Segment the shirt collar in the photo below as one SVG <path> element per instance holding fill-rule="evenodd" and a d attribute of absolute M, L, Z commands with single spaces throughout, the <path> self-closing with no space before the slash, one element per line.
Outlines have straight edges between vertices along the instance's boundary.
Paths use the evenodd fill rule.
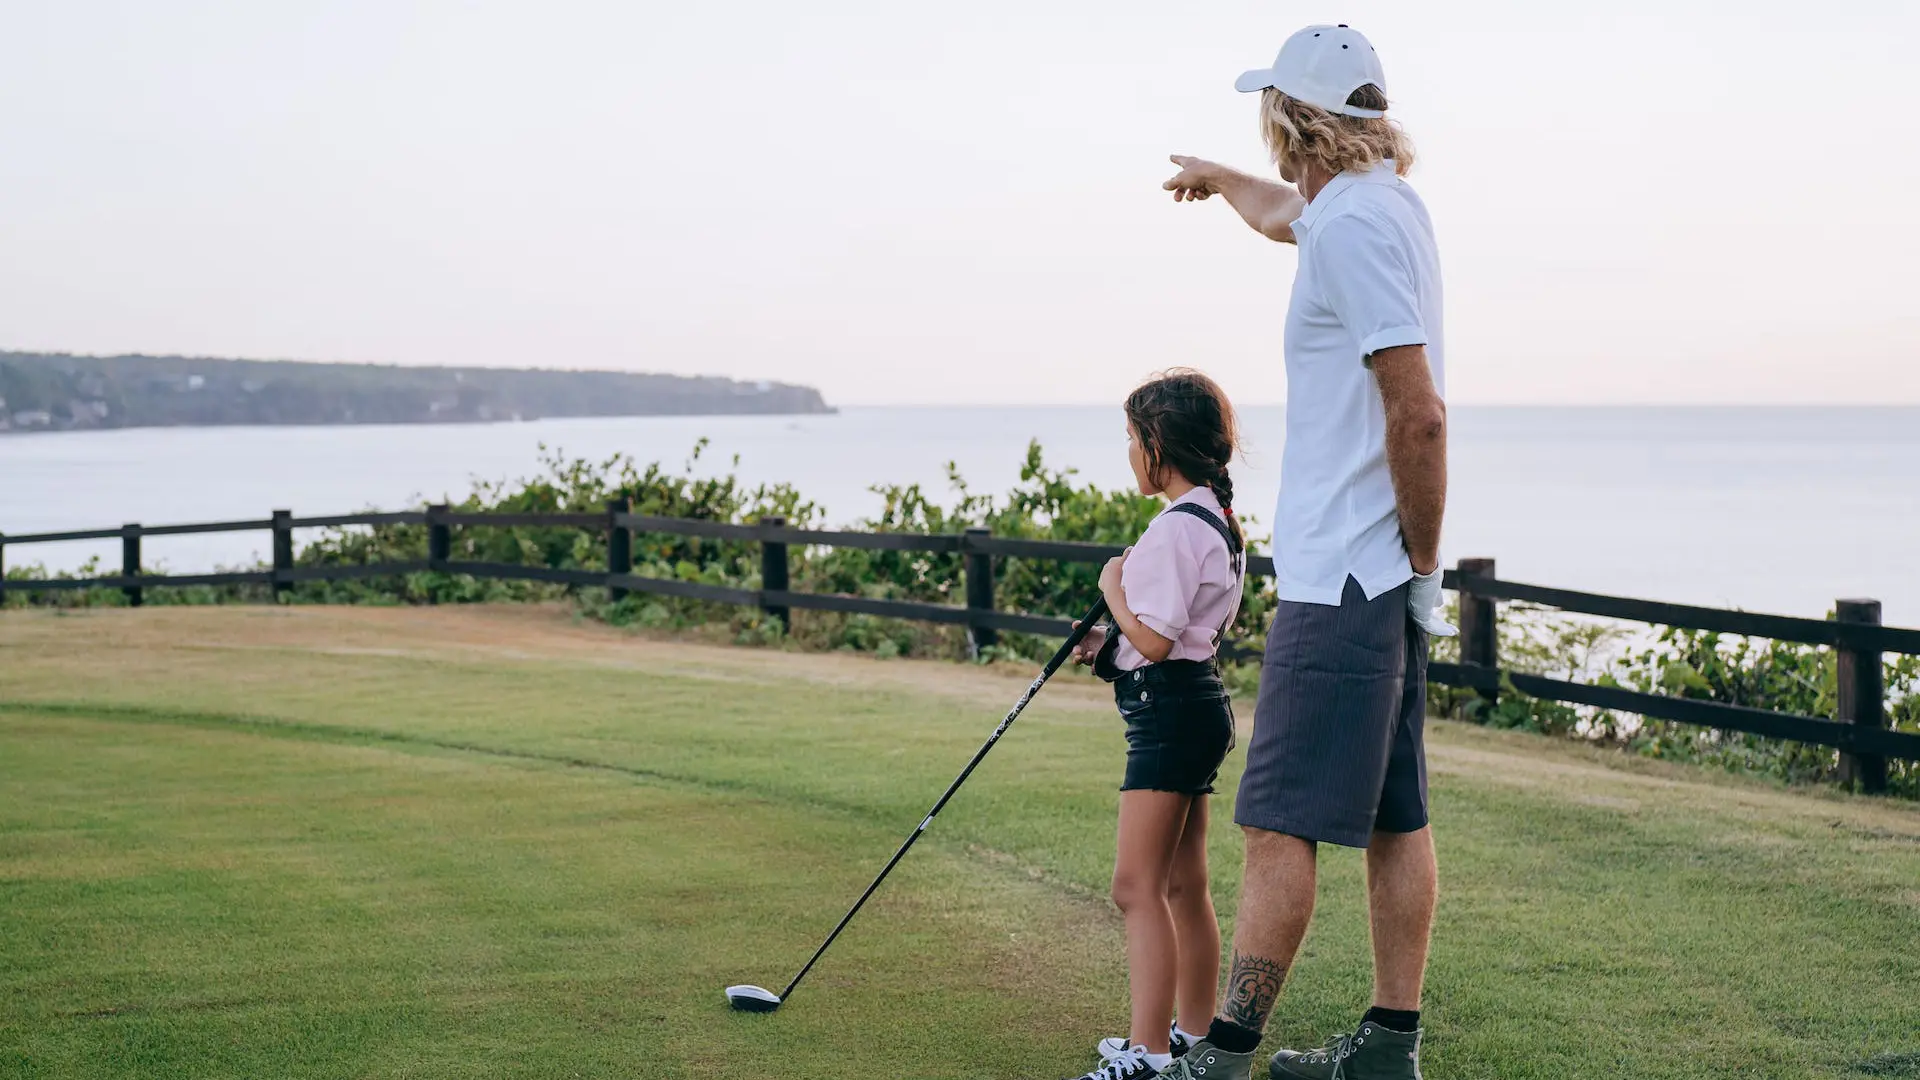
<path fill-rule="evenodd" d="M 1384 159 L 1367 170 L 1344 172 L 1332 178 L 1306 206 L 1293 226 L 1295 231 L 1310 230 L 1319 217 L 1342 193 L 1357 184 L 1385 184 L 1397 182 L 1398 176 L 1395 162 L 1391 159 Z"/>
<path fill-rule="evenodd" d="M 1210 488 L 1204 485 L 1199 485 L 1177 499 L 1169 501 L 1168 507 L 1181 503 L 1197 503 L 1209 509 L 1218 510 L 1219 506 L 1217 497 Z"/>

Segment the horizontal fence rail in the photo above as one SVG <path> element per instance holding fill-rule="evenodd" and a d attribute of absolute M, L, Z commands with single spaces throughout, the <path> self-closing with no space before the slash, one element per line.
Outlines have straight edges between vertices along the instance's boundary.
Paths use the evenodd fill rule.
<path fill-rule="evenodd" d="M 1920 630 L 1754 613 L 1607 596 L 1455 573 L 1449 575 L 1448 587 L 1492 599 L 1527 602 L 1571 612 L 1632 621 L 1808 644 L 1920 654 Z"/>
<path fill-rule="evenodd" d="M 300 582 L 363 579 L 433 572 L 611 590 L 615 597 L 638 593 L 762 609 L 785 624 L 792 609 L 861 614 L 964 626 L 976 648 L 992 645 L 999 631 L 1061 636 L 1072 626 L 1068 618 L 994 610 L 992 584 L 995 558 L 1097 563 L 1122 553 L 1122 546 L 994 536 L 979 528 L 952 535 L 797 529 L 779 518 L 739 523 L 632 513 L 623 499 L 601 512 L 455 512 L 449 507 L 298 518 L 283 509 L 269 519 L 0 535 L 0 571 L 6 549 L 30 544 L 119 538 L 124 548 L 122 573 L 89 579 L 0 580 L 0 597 L 6 592 L 118 588 L 136 605 L 147 587 L 269 585 L 279 593 Z M 1920 630 L 1881 626 L 1875 601 L 1840 601 L 1836 620 L 1818 620 L 1617 597 L 1501 580 L 1491 559 L 1468 559 L 1446 572 L 1444 585 L 1460 594 L 1461 662 L 1432 662 L 1431 681 L 1494 696 L 1504 685 L 1534 697 L 1718 729 L 1811 743 L 1840 750 L 1843 776 L 1869 792 L 1884 788 L 1887 758 L 1920 760 L 1920 734 L 1887 731 L 1880 668 L 1882 653 L 1920 654 Z M 1834 648 L 1840 668 L 1839 716 L 1823 718 L 1567 681 L 1498 668 L 1497 601 L 1522 602 L 1593 616 Z M 786 561 L 795 546 L 921 552 L 961 556 L 966 606 L 791 591 Z M 453 528 L 570 527 L 607 535 L 607 572 L 457 560 L 450 558 Z M 631 536 L 653 534 L 762 545 L 762 588 L 750 589 L 632 574 Z M 165 576 L 140 572 L 142 537 L 266 530 L 274 535 L 271 570 Z M 426 525 L 429 559 L 365 565 L 294 567 L 291 534 L 296 529 Z M 1256 578 L 1274 575 L 1272 559 L 1253 555 L 1247 569 Z M 1229 655 L 1247 656 L 1253 651 L 1229 645 Z"/>

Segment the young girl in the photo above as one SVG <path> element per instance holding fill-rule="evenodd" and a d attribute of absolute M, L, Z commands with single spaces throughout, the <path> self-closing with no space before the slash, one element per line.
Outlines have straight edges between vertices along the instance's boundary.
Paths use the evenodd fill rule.
<path fill-rule="evenodd" d="M 1170 504 L 1126 553 L 1108 562 L 1099 579 L 1114 625 L 1090 632 L 1076 657 L 1113 685 L 1129 743 L 1121 792 L 1113 898 L 1126 917 L 1132 1012 L 1129 1035 L 1100 1042 L 1103 1063 L 1080 1080 L 1144 1080 L 1155 1075 L 1206 1033 L 1215 1010 L 1221 942 L 1209 888 L 1206 858 L 1207 800 L 1223 759 L 1235 744 L 1233 713 L 1213 660 L 1221 637 L 1238 612 L 1245 562 L 1243 534 L 1233 515 L 1228 463 L 1237 445 L 1233 411 L 1220 387 L 1201 373 L 1177 369 L 1143 384 L 1125 402 L 1131 464 L 1141 494 L 1165 494 Z"/>

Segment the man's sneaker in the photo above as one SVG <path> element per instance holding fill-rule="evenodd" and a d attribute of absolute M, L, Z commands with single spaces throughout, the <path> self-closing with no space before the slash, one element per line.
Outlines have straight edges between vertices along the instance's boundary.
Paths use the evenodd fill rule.
<path fill-rule="evenodd" d="M 1100 1041 L 1097 1046 L 1097 1051 L 1103 1061 L 1108 1061 L 1128 1051 L 1132 1047 L 1127 1037 L 1109 1037 Z M 1169 1045 L 1171 1056 L 1177 1059 L 1185 1054 L 1193 1043 L 1175 1026 L 1170 1031 Z"/>
<path fill-rule="evenodd" d="M 1306 1051 L 1281 1050 L 1272 1057 L 1270 1067 L 1271 1080 L 1421 1080 L 1418 1058 L 1422 1032 L 1396 1033 L 1369 1021 L 1350 1034 L 1341 1036 L 1328 1046 Z"/>
<path fill-rule="evenodd" d="M 1099 1066 L 1074 1080 L 1148 1080 L 1162 1075 L 1146 1059 L 1146 1051 L 1139 1047 L 1133 1047 L 1105 1061 Z"/>
<path fill-rule="evenodd" d="M 1192 1045 L 1183 1057 L 1174 1060 L 1168 1068 L 1159 1074 L 1163 1080 L 1251 1080 L 1254 1053 L 1237 1054 L 1218 1049 L 1203 1039 Z"/>

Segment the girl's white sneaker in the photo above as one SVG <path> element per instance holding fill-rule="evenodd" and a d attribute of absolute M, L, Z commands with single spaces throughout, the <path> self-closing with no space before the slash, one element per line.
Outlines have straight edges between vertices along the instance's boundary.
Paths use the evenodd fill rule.
<path fill-rule="evenodd" d="M 1115 1056 L 1105 1059 L 1101 1065 L 1073 1080 L 1151 1080 L 1160 1074 L 1147 1059 L 1147 1052 L 1141 1047 L 1136 1046 L 1127 1048 Z"/>
<path fill-rule="evenodd" d="M 1112 1037 L 1100 1040 L 1097 1046 L 1097 1052 L 1103 1061 L 1110 1061 L 1131 1049 L 1131 1045 L 1126 1037 Z M 1171 1029 L 1169 1046 L 1171 1055 L 1176 1059 L 1182 1057 L 1192 1044 L 1176 1025 Z"/>

